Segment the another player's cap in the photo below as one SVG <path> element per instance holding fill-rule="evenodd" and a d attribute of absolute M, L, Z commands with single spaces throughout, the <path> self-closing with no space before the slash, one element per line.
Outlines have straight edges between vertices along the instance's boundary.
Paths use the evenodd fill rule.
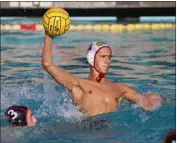
<path fill-rule="evenodd" d="M 5 113 L 5 114 L 8 118 L 8 120 L 9 124 L 17 126 L 26 126 L 27 124 L 27 122 L 26 117 L 28 108 L 25 106 L 13 106 L 9 107 Z"/>

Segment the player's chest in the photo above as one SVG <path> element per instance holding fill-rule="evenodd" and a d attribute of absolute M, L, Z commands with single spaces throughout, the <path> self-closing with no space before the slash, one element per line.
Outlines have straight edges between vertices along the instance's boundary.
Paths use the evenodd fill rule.
<path fill-rule="evenodd" d="M 115 88 L 110 86 L 103 85 L 95 86 L 93 85 L 89 87 L 88 88 L 85 92 L 85 95 L 89 98 L 95 98 L 93 99 L 97 98 L 98 99 L 107 101 L 107 102 L 111 100 L 115 100 L 115 99 L 117 96 L 117 92 Z"/>

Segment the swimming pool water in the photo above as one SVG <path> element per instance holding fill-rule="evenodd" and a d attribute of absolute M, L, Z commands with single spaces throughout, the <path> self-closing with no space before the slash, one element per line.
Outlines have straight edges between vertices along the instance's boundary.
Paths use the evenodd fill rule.
<path fill-rule="evenodd" d="M 34 113 L 38 120 L 38 124 L 34 127 L 16 128 L 7 126 L 5 121 L 1 122 L 1 142 L 34 143 L 57 143 L 62 142 L 71 143 L 92 142 L 102 143 L 107 142 L 111 143 L 120 142 L 141 143 L 145 142 L 152 143 L 161 143 L 165 136 L 171 129 L 175 129 L 176 122 L 175 121 L 176 98 L 175 94 L 176 76 L 175 71 L 176 67 L 175 54 L 175 29 L 162 29 L 154 31 L 139 31 L 125 32 L 117 34 L 102 32 L 85 31 L 79 32 L 70 31 L 63 35 L 54 39 L 53 44 L 53 50 L 54 62 L 59 66 L 75 75 L 83 78 L 87 78 L 89 73 L 89 67 L 87 63 L 86 56 L 87 48 L 92 41 L 104 41 L 111 45 L 113 49 L 113 55 L 111 67 L 108 74 L 108 79 L 113 82 L 121 82 L 133 87 L 140 93 L 155 92 L 169 99 L 168 103 L 153 112 L 146 111 L 131 104 L 127 100 L 122 102 L 120 107 L 117 111 L 97 116 L 92 119 L 96 121 L 105 118 L 108 122 L 106 127 L 101 127 L 85 128 L 85 124 L 81 121 L 83 116 L 72 103 L 71 93 L 55 82 L 44 70 L 41 66 L 41 55 L 44 37 L 44 32 L 14 31 L 1 31 L 1 114 L 3 114 L 8 107 L 15 104 L 24 105 L 28 105 Z"/>

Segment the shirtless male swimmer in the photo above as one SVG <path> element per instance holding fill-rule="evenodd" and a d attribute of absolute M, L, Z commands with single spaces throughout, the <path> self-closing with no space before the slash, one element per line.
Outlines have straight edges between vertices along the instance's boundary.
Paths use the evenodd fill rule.
<path fill-rule="evenodd" d="M 42 56 L 42 65 L 45 70 L 50 74 L 55 81 L 66 88 L 72 92 L 72 98 L 75 104 L 79 106 L 81 111 L 86 117 L 93 116 L 104 113 L 113 112 L 119 107 L 121 99 L 124 98 L 132 102 L 136 102 L 143 108 L 146 110 L 152 110 L 155 105 L 163 102 L 162 98 L 158 95 L 154 93 L 149 94 L 145 96 L 136 92 L 135 90 L 128 86 L 120 83 L 113 83 L 107 80 L 106 75 L 109 69 L 111 61 L 112 51 L 110 46 L 104 43 L 100 42 L 93 42 L 90 46 L 87 53 L 87 59 L 90 66 L 90 74 L 88 79 L 83 79 L 70 74 L 66 71 L 57 66 L 53 63 L 52 54 L 52 38 L 45 34 L 45 38 Z"/>

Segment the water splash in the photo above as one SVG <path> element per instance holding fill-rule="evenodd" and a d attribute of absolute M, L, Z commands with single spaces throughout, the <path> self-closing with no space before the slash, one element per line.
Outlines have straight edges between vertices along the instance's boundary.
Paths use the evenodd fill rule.
<path fill-rule="evenodd" d="M 65 119 L 70 121 L 75 120 L 80 120 L 83 116 L 83 114 L 77 110 L 78 107 L 74 106 L 72 101 L 70 92 L 66 90 L 59 92 L 56 91 L 56 83 L 53 83 L 51 78 L 47 75 L 45 73 L 44 77 L 44 81 L 43 85 L 44 89 L 44 93 L 43 98 L 44 98 L 43 102 L 37 112 L 39 118 L 57 118 L 57 122 L 58 122 L 62 119 L 60 118 L 65 118 Z M 61 88 L 63 88 L 62 86 Z"/>
<path fill-rule="evenodd" d="M 4 110 L 8 108 L 9 106 L 16 105 L 23 105 L 27 106 L 29 105 L 24 102 L 28 100 L 33 100 L 33 102 L 36 102 L 41 100 L 41 96 L 42 97 L 40 92 L 33 90 L 32 91 L 32 87 L 34 90 L 36 86 L 40 84 L 38 84 L 32 83 L 32 86 L 28 84 L 25 84 L 25 83 L 21 85 L 15 84 L 8 84 L 10 85 L 3 84 L 1 88 L 1 106 L 2 110 Z M 31 108 L 30 106 L 29 108 Z"/>

